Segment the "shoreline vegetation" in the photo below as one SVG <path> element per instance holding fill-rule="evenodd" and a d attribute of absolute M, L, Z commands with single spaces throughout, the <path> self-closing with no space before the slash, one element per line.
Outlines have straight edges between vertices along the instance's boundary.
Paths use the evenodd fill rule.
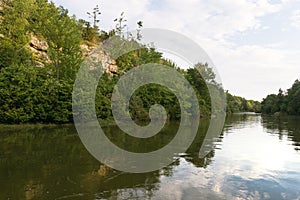
<path fill-rule="evenodd" d="M 70 122 L 70 123 L 59 124 L 51 123 L 33 123 L 13 124 L 1 124 L 0 122 L 0 130 L 7 129 L 11 129 L 15 130 L 22 129 L 31 129 L 48 128 L 52 128 L 65 127 L 74 126 L 74 123 Z M 227 113 L 226 117 L 229 117 L 233 115 L 248 114 L 258 115 L 267 116 L 273 116 L 282 118 L 287 117 L 292 117 L 299 118 L 300 116 L 300 115 L 289 115 L 286 113 L 280 113 L 268 114 L 260 112 L 242 112 L 244 111 L 241 112 Z M 114 126 L 116 126 L 116 124 L 114 120 L 110 119 L 111 120 L 102 120 L 98 122 L 101 124 L 101 127 Z M 204 119 L 208 120 L 209 118 L 210 117 L 205 117 L 202 119 L 206 120 Z M 176 121 L 168 121 L 171 122 L 179 122 L 178 120 Z M 144 124 L 148 122 L 142 121 L 143 122 L 140 122 Z"/>
<path fill-rule="evenodd" d="M 12 129 L 16 130 L 21 129 L 33 129 L 46 128 L 50 128 L 67 127 L 74 126 L 74 123 L 70 122 L 71 123 L 60 123 L 62 124 L 54 123 L 31 123 L 13 124 L 6 124 L 0 123 L 0 130 L 5 129 Z M 107 120 L 99 120 L 99 122 L 101 125 L 101 127 L 114 126 L 116 125 L 115 121 L 106 119 Z"/>
<path fill-rule="evenodd" d="M 299 116 L 300 114 L 300 84 L 299 80 L 296 80 L 292 86 L 292 87 L 285 91 L 281 90 L 283 89 L 279 89 L 278 94 L 271 94 L 264 98 L 261 104 L 261 110 L 263 114 L 276 115 L 274 116 L 294 115 Z"/>
<path fill-rule="evenodd" d="M 172 61 L 164 58 L 162 54 L 154 48 L 140 42 L 142 36 L 140 31 L 143 26 L 141 21 L 137 21 L 137 34 L 133 35 L 127 31 L 126 17 L 124 13 L 114 20 L 115 26 L 112 30 L 108 31 L 101 30 L 101 16 L 100 7 L 96 6 L 88 15 L 93 21 L 91 22 L 68 15 L 68 10 L 62 7 L 56 7 L 54 3 L 46 0 L 14 0 L 12 1 L 1 1 L 0 10 L 0 115 L 0 127 L 9 126 L 1 124 L 19 124 L 30 127 L 33 123 L 38 126 L 62 124 L 69 124 L 73 123 L 72 102 L 72 91 L 77 72 L 82 62 L 97 46 L 102 45 L 105 40 L 113 36 L 125 45 L 119 48 L 130 48 L 131 44 L 140 48 L 123 55 L 114 60 L 104 53 L 100 59 L 108 61 L 104 74 L 99 81 L 96 93 L 95 104 L 97 118 L 105 124 L 110 124 L 113 118 L 111 110 L 111 98 L 113 89 L 120 77 L 133 68 L 142 64 L 151 63 L 161 64 L 173 68 L 183 75 L 191 84 L 196 92 L 202 118 L 210 118 L 211 113 L 210 96 L 206 83 L 214 85 L 216 91 L 223 90 L 215 81 L 215 75 L 212 69 L 205 63 L 198 63 L 185 70 L 181 69 Z M 140 87 L 132 96 L 130 102 L 130 113 L 132 119 L 146 122 L 150 120 L 148 111 L 153 104 L 160 104 L 165 108 L 168 114 L 168 120 L 175 121 L 180 119 L 180 105 L 175 95 L 167 88 L 154 84 L 150 84 L 145 87 Z M 263 102 L 263 108 L 259 102 L 232 95 L 228 91 L 225 92 L 227 99 L 227 113 L 246 112 L 266 112 L 269 98 Z M 200 75 L 199 70 L 205 73 L 204 78 Z M 285 110 L 289 111 L 291 106 L 287 106 Z M 296 112 L 300 114 L 300 109 Z M 279 109 L 270 109 L 274 111 Z"/>
<path fill-rule="evenodd" d="M 34 129 L 51 128 L 66 127 L 73 126 L 73 124 L 72 123 L 66 124 L 45 124 L 38 123 L 34 124 L 0 124 L 0 130 L 13 130 Z"/>

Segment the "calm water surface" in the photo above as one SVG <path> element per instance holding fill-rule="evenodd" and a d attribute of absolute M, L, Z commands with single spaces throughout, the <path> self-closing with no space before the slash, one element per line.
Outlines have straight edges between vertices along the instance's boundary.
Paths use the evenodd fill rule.
<path fill-rule="evenodd" d="M 155 172 L 140 174 L 130 174 L 117 171 L 107 167 L 96 160 L 87 152 L 77 136 L 74 127 L 46 128 L 21 130 L 1 129 L 0 134 L 0 199 L 111 199 L 247 199 L 300 199 L 300 117 L 284 117 L 280 118 L 268 117 L 252 114 L 235 114 L 227 119 L 223 134 L 212 143 L 213 149 L 205 159 L 199 159 L 198 154 L 208 123 L 203 120 L 196 139 L 187 152 L 175 155 L 173 164 Z M 133 140 L 120 132 L 117 127 L 109 127 L 105 128 L 107 136 L 119 146 L 135 152 L 146 152 L 160 148 L 166 144 L 173 138 L 179 125 L 174 123 L 169 125 L 158 136 L 146 141 Z"/>

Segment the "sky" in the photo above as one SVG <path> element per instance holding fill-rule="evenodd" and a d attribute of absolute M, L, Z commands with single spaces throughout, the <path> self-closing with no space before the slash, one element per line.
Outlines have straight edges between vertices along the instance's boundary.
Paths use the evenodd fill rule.
<path fill-rule="evenodd" d="M 136 29 L 136 21 L 143 21 L 144 28 L 162 28 L 178 32 L 193 40 L 204 49 L 215 65 L 222 80 L 224 88 L 234 95 L 242 96 L 249 99 L 261 100 L 269 94 L 278 92 L 279 88 L 285 90 L 291 87 L 295 80 L 300 78 L 300 0 L 184 0 L 100 0 L 52 0 L 57 6 L 62 5 L 78 18 L 89 20 L 86 12 L 91 11 L 96 5 L 100 6 L 101 12 L 99 28 L 106 31 L 114 28 L 114 19 L 120 16 L 121 12 L 125 13 L 129 29 Z"/>

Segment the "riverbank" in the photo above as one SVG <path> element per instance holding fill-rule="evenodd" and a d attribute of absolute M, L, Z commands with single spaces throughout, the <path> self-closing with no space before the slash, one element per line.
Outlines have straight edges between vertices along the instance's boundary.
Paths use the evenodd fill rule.
<path fill-rule="evenodd" d="M 45 124 L 38 123 L 34 124 L 0 124 L 0 130 L 7 129 L 12 129 L 16 130 L 23 129 L 36 129 L 47 128 L 51 128 L 64 127 L 73 126 L 73 124 L 72 123 L 64 124 Z"/>
<path fill-rule="evenodd" d="M 51 123 L 35 123 L 29 124 L 31 123 L 26 123 L 24 124 L 0 124 L 0 130 L 7 129 L 19 130 L 20 129 L 35 129 L 48 128 L 52 128 L 65 127 L 74 126 L 74 123 L 59 124 Z M 106 119 L 104 120 L 99 120 L 101 127 L 112 126 L 116 125 L 116 123 L 111 119 Z"/>

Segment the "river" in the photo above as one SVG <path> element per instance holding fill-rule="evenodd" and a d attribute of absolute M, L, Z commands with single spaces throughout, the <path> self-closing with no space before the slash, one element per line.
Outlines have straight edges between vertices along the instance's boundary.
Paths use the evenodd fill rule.
<path fill-rule="evenodd" d="M 114 170 L 102 164 L 91 156 L 83 146 L 73 126 L 28 128 L 20 129 L 4 128 L 0 130 L 0 199 L 86 199 L 216 199 L 300 199 L 300 117 L 283 117 L 279 118 L 250 113 L 240 113 L 228 117 L 222 135 L 214 140 L 212 144 L 212 151 L 204 158 L 199 158 L 198 153 L 208 125 L 207 121 L 203 120 L 196 139 L 187 151 L 174 155 L 174 163 L 162 169 L 150 173 L 136 174 L 130 174 Z M 160 148 L 172 139 L 178 127 L 178 123 L 170 123 L 159 137 L 154 137 L 145 143 L 135 140 L 129 142 L 116 126 L 105 127 L 106 135 L 121 147 L 126 147 L 135 152 L 145 152 Z"/>

